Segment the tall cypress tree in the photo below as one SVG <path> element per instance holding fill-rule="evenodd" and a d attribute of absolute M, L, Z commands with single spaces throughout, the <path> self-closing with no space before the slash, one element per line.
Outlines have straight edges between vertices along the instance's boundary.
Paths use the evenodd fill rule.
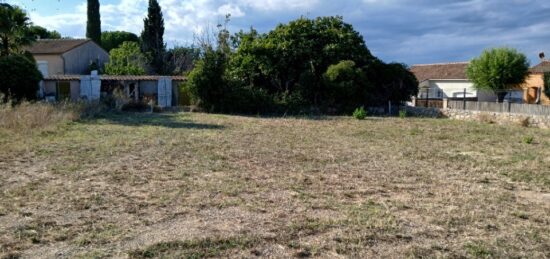
<path fill-rule="evenodd" d="M 90 39 L 91 39 L 98 44 L 101 44 L 101 30 L 100 9 L 100 5 L 99 0 L 88 0 L 87 13 L 88 17 L 87 24 L 86 37 Z"/>
<path fill-rule="evenodd" d="M 164 72 L 164 65 L 165 45 L 163 40 L 164 30 L 164 21 L 161 8 L 157 0 L 149 0 L 148 14 L 144 21 L 144 29 L 141 35 L 142 41 L 142 49 L 145 53 L 149 53 L 151 57 L 150 65 L 154 73 L 161 74 Z"/>

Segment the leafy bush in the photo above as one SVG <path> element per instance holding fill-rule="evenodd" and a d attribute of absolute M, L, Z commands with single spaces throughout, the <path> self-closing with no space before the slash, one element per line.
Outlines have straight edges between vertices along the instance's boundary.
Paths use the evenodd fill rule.
<path fill-rule="evenodd" d="M 528 144 L 532 144 L 534 141 L 534 137 L 532 136 L 525 136 L 523 139 L 523 143 Z"/>
<path fill-rule="evenodd" d="M 138 43 L 134 42 L 125 42 L 118 48 L 112 49 L 110 52 L 110 61 L 105 66 L 105 73 L 109 75 L 141 75 L 145 74 L 145 67 L 147 63 L 147 59 L 146 55 L 142 53 Z"/>
<path fill-rule="evenodd" d="M 407 117 L 407 111 L 405 110 L 400 110 L 399 113 L 399 117 L 403 119 Z"/>
<path fill-rule="evenodd" d="M 43 78 L 41 73 L 37 68 L 36 63 L 23 55 L 11 55 L 0 57 L 0 93 L 4 93 L 4 97 L 1 101 L 6 102 L 8 97 L 18 102 L 24 99 L 27 100 L 35 100 L 37 97 L 37 93 L 39 89 L 39 83 Z"/>
<path fill-rule="evenodd" d="M 207 110 L 212 112 L 225 110 L 226 99 L 230 91 L 228 83 L 225 77 L 225 69 L 227 65 L 227 56 L 222 52 L 218 50 L 208 49 L 201 60 L 197 62 L 195 67 L 188 77 L 187 87 L 192 97 L 192 101 L 196 104 Z"/>
<path fill-rule="evenodd" d="M 365 111 L 364 107 L 359 107 L 361 108 L 357 108 L 353 113 L 353 117 L 359 120 L 362 120 L 366 118 L 367 114 L 366 109 Z"/>

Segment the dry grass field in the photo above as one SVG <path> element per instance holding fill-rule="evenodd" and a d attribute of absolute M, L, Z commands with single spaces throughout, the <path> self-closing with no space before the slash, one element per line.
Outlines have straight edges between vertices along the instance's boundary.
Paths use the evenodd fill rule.
<path fill-rule="evenodd" d="M 387 258 L 420 257 L 483 258 L 549 258 L 550 252 L 550 130 L 431 119 L 368 118 L 362 121 L 344 117 L 316 118 L 263 118 L 185 113 L 172 114 L 113 114 L 98 119 L 61 123 L 48 129 L 23 131 L 0 127 L 0 258 L 151 258 L 254 257 Z"/>

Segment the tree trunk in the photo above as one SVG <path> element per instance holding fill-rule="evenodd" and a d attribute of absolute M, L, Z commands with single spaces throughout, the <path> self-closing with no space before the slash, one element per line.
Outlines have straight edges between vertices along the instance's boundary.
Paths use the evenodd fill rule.
<path fill-rule="evenodd" d="M 10 51 L 9 50 L 9 41 L 8 37 L 3 37 L 2 39 L 2 43 L 3 47 L 0 51 L 0 56 L 8 56 Z"/>

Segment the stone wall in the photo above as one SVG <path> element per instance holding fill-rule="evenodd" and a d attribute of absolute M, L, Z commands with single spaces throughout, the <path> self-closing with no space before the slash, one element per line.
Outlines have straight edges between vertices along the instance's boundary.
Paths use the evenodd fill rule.
<path fill-rule="evenodd" d="M 448 109 L 426 108 L 406 106 L 408 107 L 404 107 L 408 114 L 414 116 L 438 118 L 445 118 L 468 121 L 478 121 L 488 123 L 493 123 L 501 125 L 517 125 L 541 128 L 550 129 L 550 116 L 528 115 L 522 114 L 491 112 L 473 111 L 468 110 Z"/>

